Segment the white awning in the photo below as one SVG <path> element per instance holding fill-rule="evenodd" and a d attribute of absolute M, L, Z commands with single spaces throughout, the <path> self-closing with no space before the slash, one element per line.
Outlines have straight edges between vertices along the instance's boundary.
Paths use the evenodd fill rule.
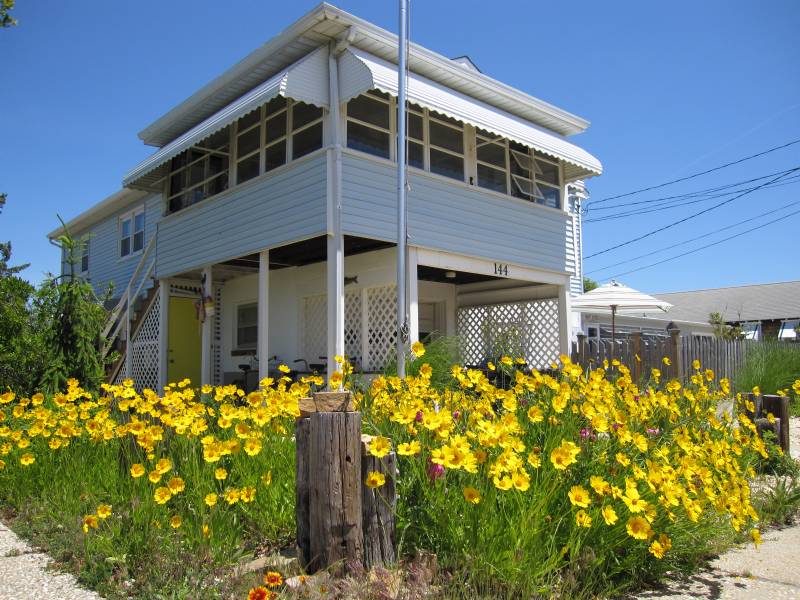
<path fill-rule="evenodd" d="M 543 153 L 565 161 L 565 180 L 570 181 L 601 174 L 602 170 L 600 161 L 584 150 L 565 140 L 562 136 L 539 127 L 530 122 L 420 76 L 410 72 L 407 87 L 407 93 L 409 101 L 439 113 L 531 147 Z M 350 47 L 339 59 L 340 98 L 343 102 L 374 88 L 397 97 L 398 89 L 397 66 L 356 48 Z"/>
<path fill-rule="evenodd" d="M 280 96 L 288 97 L 323 108 L 329 108 L 328 46 L 323 46 L 255 88 L 160 149 L 129 172 L 123 179 L 123 187 L 149 188 L 164 176 L 161 167 L 171 159 L 239 119 L 273 98 Z"/>

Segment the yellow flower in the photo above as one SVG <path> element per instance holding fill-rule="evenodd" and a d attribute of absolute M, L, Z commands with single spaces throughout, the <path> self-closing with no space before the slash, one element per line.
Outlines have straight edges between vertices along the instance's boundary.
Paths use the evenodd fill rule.
<path fill-rule="evenodd" d="M 618 520 L 618 517 L 613 507 L 609 505 L 602 507 L 601 513 L 606 524 L 610 526 L 615 524 Z"/>
<path fill-rule="evenodd" d="M 752 391 L 753 395 L 758 396 L 762 395 L 761 394 L 761 391 L 759 386 L 754 386 L 752 389 Z"/>
<path fill-rule="evenodd" d="M 133 478 L 138 478 L 144 475 L 146 471 L 144 465 L 137 463 L 132 465 L 130 469 L 130 473 Z"/>
<path fill-rule="evenodd" d="M 97 529 L 99 525 L 99 521 L 97 515 L 86 515 L 83 519 L 83 529 L 84 533 L 88 533 L 90 528 Z"/>
<path fill-rule="evenodd" d="M 162 487 L 157 488 L 154 493 L 154 499 L 156 503 L 160 504 L 164 504 L 169 501 L 172 495 L 168 487 Z"/>
<path fill-rule="evenodd" d="M 692 365 L 693 369 L 698 370 L 700 370 L 701 366 L 701 364 L 699 360 L 698 359 L 694 359 L 692 363 Z"/>
<path fill-rule="evenodd" d="M 572 486 L 568 494 L 571 504 L 580 507 L 585 508 L 589 506 L 591 499 L 588 491 L 581 486 L 577 485 L 576 486 Z"/>
<path fill-rule="evenodd" d="M 255 456 L 261 452 L 262 446 L 261 442 L 258 440 L 253 438 L 249 438 L 244 444 L 244 451 L 250 456 Z"/>
<path fill-rule="evenodd" d="M 557 447 L 551 452 L 550 459 L 554 467 L 558 470 L 564 470 L 572 464 L 576 462 L 576 456 L 581 452 L 580 448 L 573 443 L 562 439 L 561 445 Z"/>
<path fill-rule="evenodd" d="M 182 518 L 178 515 L 174 515 L 170 520 L 170 525 L 173 529 L 177 529 L 181 527 L 182 523 Z"/>
<path fill-rule="evenodd" d="M 757 528 L 753 528 L 750 532 L 751 538 L 753 542 L 756 549 L 760 546 L 762 542 L 762 538 L 760 532 Z"/>
<path fill-rule="evenodd" d="M 168 473 L 172 468 L 172 463 L 170 459 L 166 458 L 161 458 L 156 464 L 155 469 L 162 475 Z"/>
<path fill-rule="evenodd" d="M 385 477 L 382 473 L 375 471 L 370 471 L 367 476 L 365 483 L 369 488 L 374 489 L 383 486 L 385 483 Z"/>
<path fill-rule="evenodd" d="M 216 505 L 218 498 L 217 494 L 214 493 L 210 493 L 205 496 L 204 501 L 207 506 L 212 507 Z"/>
<path fill-rule="evenodd" d="M 175 476 L 171 478 L 167 484 L 172 494 L 174 495 L 181 492 L 185 490 L 185 484 L 184 480 L 180 477 Z"/>
<path fill-rule="evenodd" d="M 535 405 L 530 407 L 527 413 L 528 418 L 531 423 L 537 423 L 543 421 L 544 417 L 542 409 Z"/>
<path fill-rule="evenodd" d="M 240 497 L 240 491 L 235 488 L 231 488 L 225 491 L 224 497 L 228 504 L 232 505 L 239 501 Z"/>
<path fill-rule="evenodd" d="M 263 580 L 266 585 L 272 588 L 278 587 L 282 585 L 283 581 L 281 574 L 273 571 L 269 571 L 264 575 Z"/>
<path fill-rule="evenodd" d="M 279 371 L 285 374 L 287 374 L 291 372 L 291 369 L 287 366 L 283 364 L 280 364 L 278 368 Z"/>
<path fill-rule="evenodd" d="M 391 450 L 391 443 L 388 438 L 381 436 L 377 436 L 370 441 L 369 448 L 370 454 L 376 457 L 381 458 L 387 455 Z"/>
<path fill-rule="evenodd" d="M 648 521 L 644 517 L 636 516 L 629 519 L 626 525 L 626 529 L 629 535 L 635 539 L 642 540 L 647 540 L 652 534 L 652 530 Z"/>
<path fill-rule="evenodd" d="M 577 525 L 584 528 L 590 528 L 592 524 L 592 518 L 587 512 L 583 510 L 579 510 L 576 514 L 575 520 Z"/>
<path fill-rule="evenodd" d="M 506 356 L 502 356 L 500 360 L 501 363 L 507 366 L 513 366 L 513 361 L 510 357 Z"/>
<path fill-rule="evenodd" d="M 529 453 L 527 459 L 528 463 L 534 468 L 538 469 L 541 465 L 542 459 L 540 450 L 535 449 Z"/>
<path fill-rule="evenodd" d="M 243 487 L 240 492 L 240 500 L 245 503 L 249 503 L 255 500 L 256 490 L 254 487 Z"/>
<path fill-rule="evenodd" d="M 663 357 L 662 359 L 662 363 L 667 366 L 671 366 L 671 362 L 669 358 L 667 357 Z"/>
<path fill-rule="evenodd" d="M 473 504 L 478 504 L 481 499 L 479 491 L 476 489 L 471 487 L 467 487 L 463 489 L 463 494 L 466 501 Z"/>
<path fill-rule="evenodd" d="M 105 504 L 100 504 L 97 508 L 96 512 L 98 517 L 101 519 L 106 519 L 111 515 L 112 509 L 111 505 Z"/>
<path fill-rule="evenodd" d="M 507 476 L 501 478 L 496 476 L 493 478 L 493 482 L 496 488 L 505 491 L 509 490 L 513 485 L 511 477 Z"/>
<path fill-rule="evenodd" d="M 335 355 L 334 357 L 334 361 L 338 364 L 340 364 L 344 362 L 344 357 L 341 355 Z"/>
<path fill-rule="evenodd" d="M 625 455 L 621 452 L 618 452 L 615 457 L 616 461 L 621 465 L 625 467 L 630 465 L 630 459 Z"/>
<path fill-rule="evenodd" d="M 421 446 L 418 440 L 413 440 L 408 443 L 402 443 L 398 445 L 397 449 L 397 453 L 402 456 L 412 456 L 418 454 L 421 450 Z"/>
<path fill-rule="evenodd" d="M 156 470 L 152 470 L 148 475 L 148 478 L 151 483 L 158 483 L 161 479 L 162 476 L 160 472 Z"/>
<path fill-rule="evenodd" d="M 520 491 L 527 491 L 530 486 L 530 478 L 528 474 L 524 470 L 520 470 L 515 473 L 512 478 L 512 482 L 515 488 Z"/>
<path fill-rule="evenodd" d="M 425 347 L 421 342 L 417 341 L 412 344 L 411 349 L 414 354 L 417 358 L 422 357 L 425 353 Z"/>
<path fill-rule="evenodd" d="M 24 466 L 28 466 L 34 463 L 35 461 L 35 456 L 31 453 L 30 452 L 23 454 L 20 458 L 20 463 Z"/>
<path fill-rule="evenodd" d="M 224 480 L 227 478 L 228 474 L 227 470 L 224 468 L 215 468 L 215 479 L 220 480 Z"/>

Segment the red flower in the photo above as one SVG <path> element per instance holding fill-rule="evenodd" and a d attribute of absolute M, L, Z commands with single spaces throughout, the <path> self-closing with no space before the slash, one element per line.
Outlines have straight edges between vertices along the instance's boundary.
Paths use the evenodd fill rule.
<path fill-rule="evenodd" d="M 273 571 L 268 571 L 264 576 L 264 582 L 267 586 L 271 588 L 278 587 L 283 584 L 283 580 L 281 574 Z"/>
<path fill-rule="evenodd" d="M 270 592 L 263 586 L 259 586 L 250 590 L 248 596 L 248 600 L 268 600 Z"/>

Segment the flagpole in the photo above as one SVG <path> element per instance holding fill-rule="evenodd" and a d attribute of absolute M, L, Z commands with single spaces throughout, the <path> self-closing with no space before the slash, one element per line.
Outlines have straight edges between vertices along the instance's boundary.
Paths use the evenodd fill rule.
<path fill-rule="evenodd" d="M 397 373 L 400 378 L 405 378 L 406 347 L 409 328 L 407 319 L 406 294 L 407 272 L 406 178 L 406 63 L 408 38 L 408 0 L 399 0 L 398 82 L 397 165 L 398 176 L 397 181 L 398 209 L 397 216 L 397 342 L 396 348 L 397 360 Z"/>

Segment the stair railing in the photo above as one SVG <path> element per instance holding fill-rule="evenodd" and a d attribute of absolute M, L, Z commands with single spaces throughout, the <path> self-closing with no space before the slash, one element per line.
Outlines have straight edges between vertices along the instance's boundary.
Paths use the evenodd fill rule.
<path fill-rule="evenodd" d="M 139 276 L 155 244 L 157 236 L 153 235 L 146 247 L 134 271 L 131 276 L 125 289 L 118 302 L 110 313 L 101 336 L 106 340 L 102 352 L 102 357 L 106 358 L 124 326 L 126 341 L 130 345 L 130 332 L 132 317 L 132 305 L 151 275 L 155 265 L 155 258 L 149 262 L 145 275 L 139 280 Z M 132 353 L 127 348 L 126 365 L 129 374 L 130 372 Z M 139 281 L 136 291 L 132 293 L 133 285 Z M 123 311 L 125 312 L 124 318 L 121 318 Z"/>

